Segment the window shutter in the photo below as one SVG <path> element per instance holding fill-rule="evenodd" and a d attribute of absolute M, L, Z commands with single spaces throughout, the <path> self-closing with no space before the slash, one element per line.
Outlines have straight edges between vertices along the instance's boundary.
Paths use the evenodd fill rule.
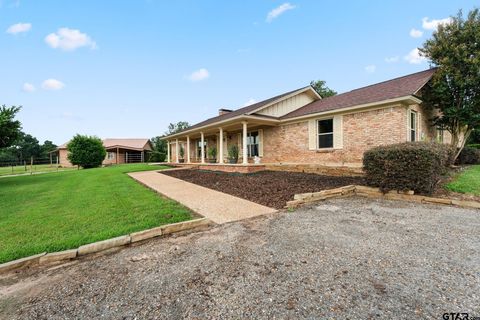
<path fill-rule="evenodd" d="M 224 159 L 227 159 L 228 155 L 228 133 L 224 131 L 223 135 L 224 141 L 223 149 L 224 155 Z"/>
<path fill-rule="evenodd" d="M 317 148 L 317 129 L 316 127 L 317 123 L 315 119 L 313 119 L 308 121 L 308 144 L 309 150 L 316 150 Z"/>
<path fill-rule="evenodd" d="M 335 149 L 342 149 L 343 147 L 343 117 L 342 115 L 338 115 L 333 117 L 333 130 L 334 138 L 333 136 L 334 141 L 333 145 Z"/>
<path fill-rule="evenodd" d="M 263 129 L 259 129 L 258 131 L 259 143 L 258 141 L 259 147 L 258 145 L 259 151 L 259 156 L 262 157 L 263 157 L 263 140 L 264 138 Z"/>

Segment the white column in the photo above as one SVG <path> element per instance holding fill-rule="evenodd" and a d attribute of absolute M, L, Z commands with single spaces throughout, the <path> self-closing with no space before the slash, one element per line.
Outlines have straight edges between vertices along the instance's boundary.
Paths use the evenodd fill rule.
<path fill-rule="evenodd" d="M 187 158 L 187 163 L 190 163 L 190 140 L 189 136 L 187 136 L 187 140 L 186 145 L 187 143 L 186 150 L 187 148 L 186 152 Z"/>
<path fill-rule="evenodd" d="M 223 164 L 224 160 L 223 162 L 223 128 L 219 128 L 219 153 L 219 163 L 222 164 Z"/>
<path fill-rule="evenodd" d="M 245 120 L 243 123 L 242 121 L 243 127 L 243 145 L 242 143 L 243 151 L 243 164 L 248 164 L 248 160 L 247 145 L 247 123 Z"/>
<path fill-rule="evenodd" d="M 176 142 L 176 163 L 179 163 L 179 141 L 177 137 L 175 144 Z"/>
<path fill-rule="evenodd" d="M 167 163 L 170 163 L 171 162 L 170 147 L 170 142 L 171 141 L 167 140 Z"/>
<path fill-rule="evenodd" d="M 201 163 L 205 163 L 205 155 L 204 138 L 204 134 L 205 133 L 201 132 Z"/>

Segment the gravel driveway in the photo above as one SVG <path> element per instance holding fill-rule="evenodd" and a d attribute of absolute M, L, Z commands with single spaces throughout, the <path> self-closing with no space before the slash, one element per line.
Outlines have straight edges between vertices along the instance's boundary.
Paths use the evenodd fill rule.
<path fill-rule="evenodd" d="M 69 265 L 39 272 L 27 271 L 23 275 L 0 279 L 0 317 L 11 319 L 84 319 L 101 318 L 110 319 L 253 318 L 257 319 L 288 318 L 400 319 L 423 318 L 441 319 L 444 312 L 468 312 L 472 315 L 480 316 L 480 211 L 448 207 L 356 198 L 330 200 L 313 206 L 219 226 L 206 231 L 182 236 L 155 240 L 96 258 L 91 257 Z"/>

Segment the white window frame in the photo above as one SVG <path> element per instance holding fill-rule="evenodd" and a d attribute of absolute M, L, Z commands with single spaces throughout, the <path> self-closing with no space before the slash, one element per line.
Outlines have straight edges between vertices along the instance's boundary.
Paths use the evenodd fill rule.
<path fill-rule="evenodd" d="M 335 140 L 334 131 L 334 118 L 332 117 L 330 118 L 316 119 L 316 123 L 315 121 L 316 127 L 316 146 L 317 150 L 324 150 L 333 149 L 334 147 L 334 138 Z M 332 121 L 332 131 L 330 132 L 323 133 L 319 133 L 319 122 L 321 121 L 325 121 L 328 120 Z M 320 141 L 319 136 L 321 136 L 322 135 L 331 135 L 332 137 L 332 146 L 330 147 L 320 147 L 319 143 Z"/>
<path fill-rule="evenodd" d="M 108 152 L 107 155 L 107 159 L 110 160 L 114 160 L 115 158 L 115 153 L 113 152 Z"/>
<path fill-rule="evenodd" d="M 414 110 L 410 109 L 408 115 L 408 139 L 410 142 L 414 142 L 419 140 L 418 135 L 418 112 Z M 415 125 L 413 128 L 412 124 L 412 115 L 416 116 L 415 117 L 414 119 Z M 412 140 L 412 132 L 414 132 L 414 140 Z"/>

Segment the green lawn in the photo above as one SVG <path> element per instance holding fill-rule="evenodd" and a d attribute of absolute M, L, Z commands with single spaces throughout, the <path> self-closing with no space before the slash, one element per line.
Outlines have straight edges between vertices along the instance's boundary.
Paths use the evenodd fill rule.
<path fill-rule="evenodd" d="M 77 170 L 37 175 L 0 178 L 0 263 L 46 251 L 51 252 L 74 248 L 84 244 L 106 239 L 165 224 L 192 219 L 191 211 L 172 200 L 163 198 L 126 175 L 127 172 L 162 169 L 166 167 L 133 164 L 83 170 Z"/>
<path fill-rule="evenodd" d="M 476 165 L 469 168 L 463 172 L 458 175 L 454 180 L 446 185 L 446 189 L 456 192 L 463 193 L 467 193 L 475 195 L 480 196 L 480 165 Z"/>
<path fill-rule="evenodd" d="M 78 168 L 74 167 L 67 167 L 65 168 L 59 167 L 58 170 L 56 164 L 51 165 L 49 164 L 37 164 L 39 165 L 35 165 L 31 166 L 30 165 L 22 166 L 24 165 L 8 166 L 4 166 L 0 167 L 0 176 L 5 175 L 19 174 L 23 174 L 33 172 L 33 173 L 40 172 L 62 171 L 69 170 L 75 170 Z"/>

